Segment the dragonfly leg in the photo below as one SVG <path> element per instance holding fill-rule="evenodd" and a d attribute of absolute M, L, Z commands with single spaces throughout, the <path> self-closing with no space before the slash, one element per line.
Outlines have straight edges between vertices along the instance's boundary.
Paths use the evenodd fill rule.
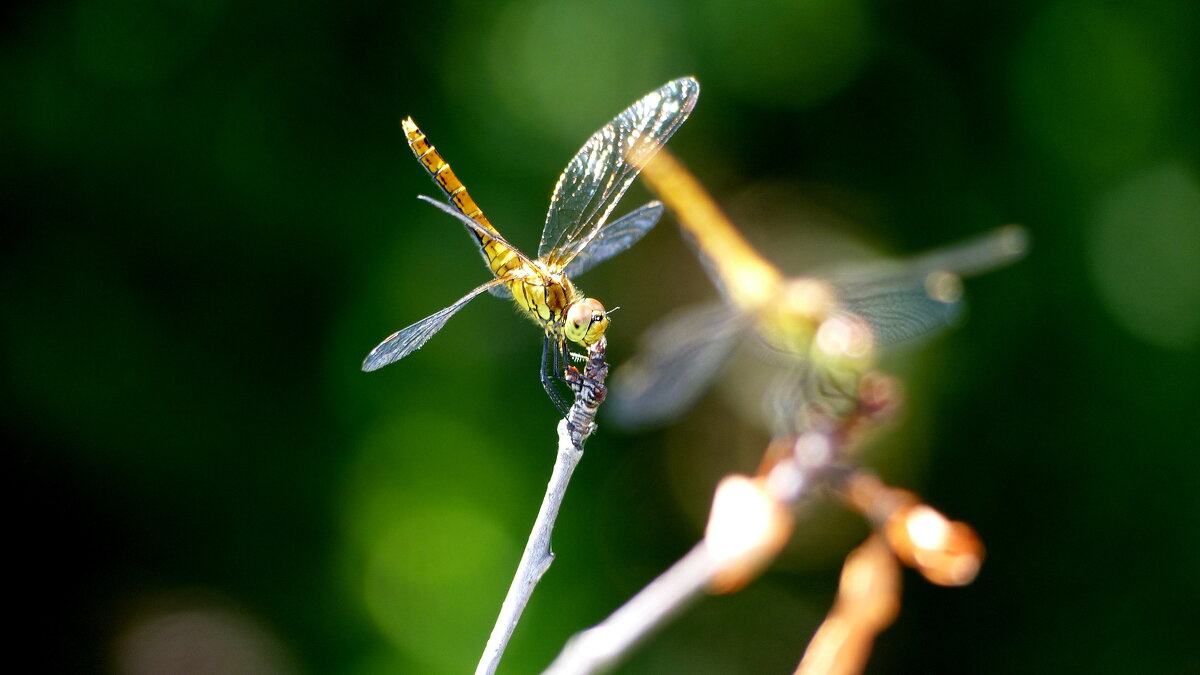
<path fill-rule="evenodd" d="M 560 413 L 565 417 L 570 406 L 563 394 L 557 387 L 557 382 L 565 380 L 561 363 L 562 355 L 559 344 L 548 335 L 544 338 L 541 368 L 541 381 L 544 389 Z"/>
<path fill-rule="evenodd" d="M 568 383 L 580 376 L 578 369 L 571 365 L 573 360 L 586 360 L 586 357 L 576 354 L 570 350 L 568 343 L 565 340 L 558 343 L 558 347 L 560 351 L 561 361 L 558 365 L 558 371 Z"/>
<path fill-rule="evenodd" d="M 581 370 L 572 364 L 572 362 L 583 363 L 588 361 L 589 357 L 573 352 L 567 342 L 563 341 L 558 344 L 561 354 L 561 362 L 557 364 L 557 372 L 561 373 L 561 379 L 578 395 L 580 386 L 584 383 L 586 367 Z"/>

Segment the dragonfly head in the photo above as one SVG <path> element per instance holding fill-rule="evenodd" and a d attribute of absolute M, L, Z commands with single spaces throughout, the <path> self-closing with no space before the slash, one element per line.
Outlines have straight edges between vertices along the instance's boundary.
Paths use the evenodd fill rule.
<path fill-rule="evenodd" d="M 602 337 L 609 323 L 609 319 L 603 305 L 597 300 L 590 298 L 585 298 L 570 305 L 566 311 L 564 327 L 564 332 L 567 338 L 586 347 L 593 345 Z"/>

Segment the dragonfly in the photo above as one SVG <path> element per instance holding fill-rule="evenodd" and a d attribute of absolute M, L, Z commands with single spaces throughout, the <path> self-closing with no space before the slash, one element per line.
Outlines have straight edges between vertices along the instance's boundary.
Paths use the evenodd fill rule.
<path fill-rule="evenodd" d="M 1005 226 L 978 237 L 898 263 L 847 268 L 825 277 L 789 277 L 751 246 L 695 178 L 665 150 L 643 167 L 642 176 L 652 190 L 675 213 L 685 236 L 723 299 L 719 302 L 681 310 L 646 333 L 640 353 L 614 373 L 608 409 L 621 424 L 634 427 L 657 424 L 679 416 L 696 401 L 745 337 L 753 336 L 778 376 L 766 395 L 773 427 L 783 434 L 808 429 L 815 410 L 829 420 L 831 408 L 855 401 L 858 380 L 871 366 L 879 348 L 914 340 L 953 323 L 962 309 L 962 277 L 982 273 L 1021 258 L 1028 245 L 1021 226 Z"/>
<path fill-rule="evenodd" d="M 508 242 L 485 216 L 454 172 L 409 116 L 401 124 L 411 150 L 449 200 L 445 203 L 425 196 L 419 197 L 458 219 L 473 236 L 493 277 L 449 306 L 387 337 L 366 356 L 362 369 L 371 372 L 403 358 L 424 345 L 456 313 L 482 292 L 513 299 L 520 311 L 544 329 L 540 381 L 558 410 L 566 415 L 566 398 L 554 385 L 572 370 L 570 342 L 588 348 L 600 341 L 610 321 L 609 312 L 598 300 L 584 296 L 572 279 L 633 245 L 656 224 L 664 211 L 661 202 L 653 201 L 610 223 L 608 218 L 639 172 L 643 159 L 654 155 L 681 126 L 696 105 L 700 84 L 690 76 L 670 81 L 638 100 L 593 134 L 568 163 L 553 191 L 535 259 Z"/>

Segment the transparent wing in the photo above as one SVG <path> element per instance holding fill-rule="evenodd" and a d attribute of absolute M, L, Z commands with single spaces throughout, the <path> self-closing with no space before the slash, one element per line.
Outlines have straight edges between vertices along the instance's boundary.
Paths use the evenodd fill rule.
<path fill-rule="evenodd" d="M 880 263 L 833 275 L 843 309 L 861 316 L 871 324 L 877 343 L 883 346 L 893 345 L 923 336 L 955 322 L 963 310 L 961 276 L 979 274 L 1012 262 L 1024 255 L 1027 245 L 1025 230 L 1016 226 L 1008 226 L 967 241 L 932 251 L 900 263 Z"/>
<path fill-rule="evenodd" d="M 391 335 L 372 350 L 363 361 L 362 370 L 368 372 L 376 370 L 400 359 L 420 348 L 437 332 L 442 328 L 449 319 L 477 295 L 511 279 L 510 275 L 490 281 L 476 288 L 448 307 Z"/>
<path fill-rule="evenodd" d="M 608 401 L 609 412 L 618 424 L 632 428 L 657 424 L 679 416 L 700 397 L 728 359 L 748 325 L 748 321 L 724 303 L 714 303 L 682 310 L 651 329 L 643 339 L 642 352 L 614 373 Z"/>
<path fill-rule="evenodd" d="M 939 270 L 953 273 L 965 277 L 978 275 L 1009 264 L 1023 257 L 1028 250 L 1028 236 L 1026 230 L 1018 225 L 1007 225 L 967 240 L 939 248 L 914 257 L 908 263 L 908 267 L 917 271 L 923 276 Z"/>
<path fill-rule="evenodd" d="M 532 266 L 532 261 L 495 230 L 489 230 L 470 218 L 461 213 L 449 204 L 425 195 L 418 195 L 418 199 L 432 205 L 458 220 L 476 235 L 495 240 L 505 247 L 511 250 L 524 264 Z M 485 253 L 484 257 L 485 265 L 489 262 Z"/>
<path fill-rule="evenodd" d="M 669 82 L 636 102 L 591 136 L 568 164 L 555 187 L 538 251 L 539 258 L 564 267 L 588 245 L 605 222 L 617 202 L 635 178 L 639 169 L 673 134 L 686 119 L 695 105 L 699 92 L 699 83 L 689 76 Z"/>
<path fill-rule="evenodd" d="M 951 298 L 940 298 L 930 294 L 923 286 L 910 287 L 856 288 L 851 291 L 842 291 L 841 304 L 842 308 L 866 320 L 870 325 L 877 345 L 881 347 L 892 346 L 924 336 L 954 323 L 961 314 L 963 307 L 961 295 Z"/>
<path fill-rule="evenodd" d="M 600 229 L 589 245 L 575 256 L 563 271 L 567 277 L 573 279 L 615 255 L 629 248 L 657 224 L 663 212 L 663 205 L 657 201 L 652 201 L 619 219 Z"/>
<path fill-rule="evenodd" d="M 699 243 L 691 227 L 681 226 L 680 231 L 685 243 L 690 247 L 700 263 L 703 270 L 722 297 L 732 304 L 735 302 L 724 279 L 720 268 Z"/>
<path fill-rule="evenodd" d="M 442 201 L 420 194 L 417 198 L 430 204 L 461 221 L 476 237 L 475 242 L 479 243 L 477 237 L 481 235 L 494 239 L 504 246 L 512 250 L 524 263 L 529 264 L 528 258 L 504 239 L 499 233 L 487 230 L 477 223 Z M 494 296 L 507 299 L 512 297 L 512 291 L 505 285 L 501 284 L 490 288 L 489 293 Z M 481 250 L 485 266 L 491 267 L 487 255 Z"/>

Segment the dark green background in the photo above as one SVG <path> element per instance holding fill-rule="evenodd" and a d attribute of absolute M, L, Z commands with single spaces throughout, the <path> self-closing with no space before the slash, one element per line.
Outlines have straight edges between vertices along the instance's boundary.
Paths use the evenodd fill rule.
<path fill-rule="evenodd" d="M 211 672 L 452 673 L 473 667 L 504 593 L 553 461 L 555 412 L 537 383 L 538 330 L 496 299 L 479 299 L 419 353 L 376 374 L 359 373 L 361 357 L 385 335 L 445 305 L 487 277 L 460 226 L 414 199 L 436 191 L 405 146 L 397 120 L 411 113 L 510 240 L 533 249 L 556 174 L 591 132 L 644 93 L 673 77 L 693 73 L 704 87 L 698 107 L 671 145 L 772 258 L 792 272 L 835 259 L 843 236 L 893 254 L 909 254 L 1014 221 L 1028 225 L 1034 249 L 1024 262 L 970 282 L 967 322 L 886 364 L 908 378 L 909 415 L 874 452 L 880 472 L 980 530 L 990 554 L 977 583 L 965 589 L 934 588 L 908 572 L 902 614 L 874 651 L 873 672 L 1195 672 L 1200 466 L 1195 430 L 1200 372 L 1200 6 L 1193 2 L 909 3 L 829 0 L 665 2 L 226 3 L 79 0 L 5 9 L 0 122 L 5 220 L 0 321 L 6 450 L 9 655 L 28 672 L 162 672 L 130 664 L 194 647 L 215 663 Z M 599 620 L 696 542 L 715 479 L 752 468 L 765 440 L 725 388 L 678 425 L 636 436 L 602 421 L 571 487 L 554 541 L 558 557 L 521 623 L 501 672 L 537 672 L 572 633 Z M 704 601 L 635 653 L 621 673 L 789 673 L 830 601 L 842 556 L 865 534 L 855 517 L 825 508 L 803 523 L 797 543 L 764 578 L 739 595 Z M 714 295 L 669 218 L 641 244 L 582 279 L 583 288 L 619 311 L 609 332 L 614 363 L 632 355 L 638 335 L 665 311 Z M 618 213 L 648 198 L 637 185 Z"/>

